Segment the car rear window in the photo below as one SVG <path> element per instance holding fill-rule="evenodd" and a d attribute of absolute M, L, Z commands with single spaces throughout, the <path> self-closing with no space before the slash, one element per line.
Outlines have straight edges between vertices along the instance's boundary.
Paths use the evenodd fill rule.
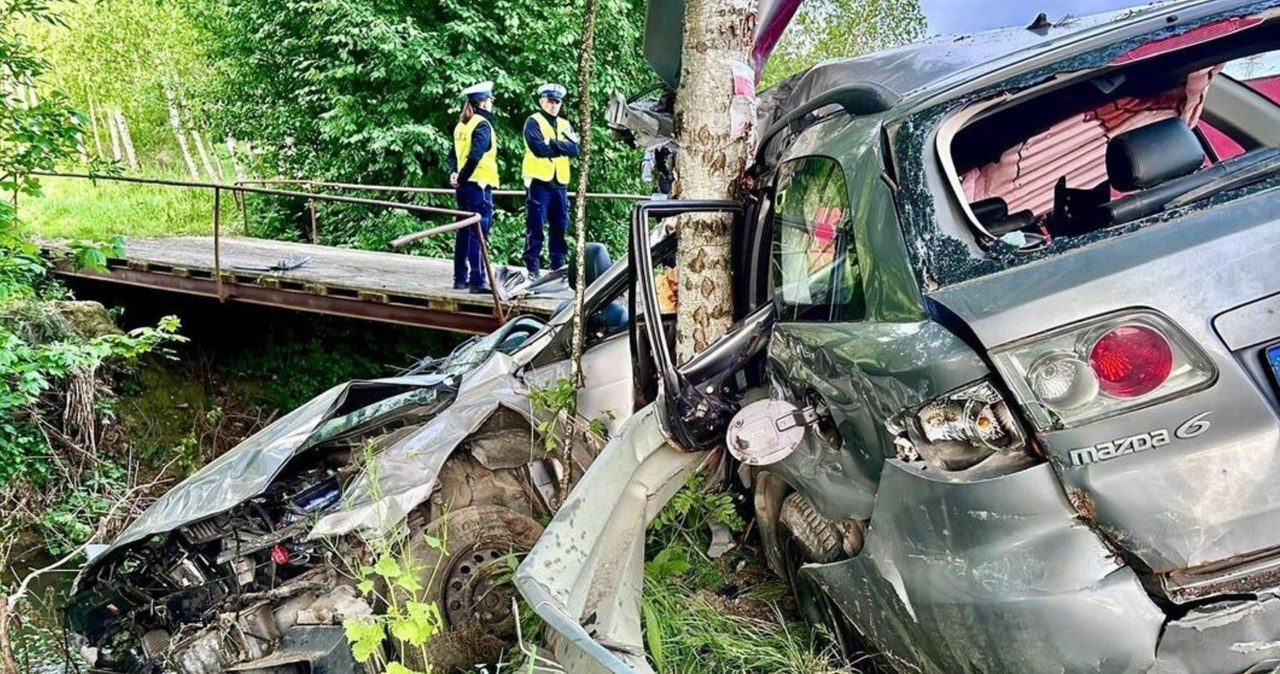
<path fill-rule="evenodd" d="M 1272 51 L 1228 62 L 1223 65 L 1222 74 L 1233 78 L 1274 103 L 1280 104 L 1280 52 Z M 1231 158 L 1242 154 L 1245 150 L 1242 144 L 1228 134 L 1218 129 L 1206 121 L 1201 121 L 1200 128 L 1206 140 L 1219 160 Z"/>

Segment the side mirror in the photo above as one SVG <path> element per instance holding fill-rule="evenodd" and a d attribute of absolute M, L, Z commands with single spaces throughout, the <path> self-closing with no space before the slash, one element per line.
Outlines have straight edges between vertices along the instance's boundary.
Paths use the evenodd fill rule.
<path fill-rule="evenodd" d="M 779 462 L 791 454 L 802 442 L 806 426 L 810 425 L 816 418 L 813 408 L 800 409 L 790 402 L 774 399 L 767 399 L 754 402 L 741 409 L 733 418 L 726 433 L 726 444 L 730 453 L 745 465 L 762 466 Z"/>

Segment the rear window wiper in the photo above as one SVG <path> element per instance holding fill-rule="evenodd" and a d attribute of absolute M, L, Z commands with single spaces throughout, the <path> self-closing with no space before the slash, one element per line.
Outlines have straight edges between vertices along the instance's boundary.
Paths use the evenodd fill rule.
<path fill-rule="evenodd" d="M 1225 174 L 1210 182 L 1177 197 L 1165 205 L 1165 210 L 1172 210 L 1214 195 L 1220 193 L 1246 186 L 1265 179 L 1280 172 L 1280 153 L 1253 164 L 1237 172 Z"/>

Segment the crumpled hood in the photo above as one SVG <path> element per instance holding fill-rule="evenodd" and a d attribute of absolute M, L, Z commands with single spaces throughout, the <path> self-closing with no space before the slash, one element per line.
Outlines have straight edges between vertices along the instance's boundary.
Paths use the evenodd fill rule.
<path fill-rule="evenodd" d="M 349 427 L 408 404 L 421 403 L 424 396 L 447 395 L 450 383 L 458 378 L 442 375 L 421 375 L 366 381 L 353 381 L 333 387 L 259 431 L 167 492 L 123 531 L 111 545 L 94 559 L 101 562 L 113 552 L 155 534 L 165 533 L 226 511 L 265 491 L 288 461 L 317 443 Z"/>

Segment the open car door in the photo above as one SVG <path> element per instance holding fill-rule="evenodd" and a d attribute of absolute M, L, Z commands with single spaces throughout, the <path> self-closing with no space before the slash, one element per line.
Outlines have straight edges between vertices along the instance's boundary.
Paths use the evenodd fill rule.
<path fill-rule="evenodd" d="M 691 213 L 725 212 L 739 219 L 733 231 L 742 233 L 743 205 L 733 201 L 652 201 L 639 203 L 632 212 L 630 269 L 633 276 L 631 336 L 641 398 L 653 401 L 622 426 L 584 476 L 517 571 L 515 584 L 537 614 L 552 628 L 548 640 L 559 666 L 571 674 L 652 672 L 646 660 L 641 622 L 645 533 L 648 524 L 697 467 L 720 456 L 715 451 L 752 380 L 746 373 L 759 369 L 773 316 L 771 306 L 760 307 L 740 319 L 729 333 L 685 364 L 675 365 L 671 332 L 663 327 L 675 314 L 662 315 L 657 291 L 653 256 L 648 255 L 651 219 Z M 749 278 L 745 269 L 734 278 Z"/>

